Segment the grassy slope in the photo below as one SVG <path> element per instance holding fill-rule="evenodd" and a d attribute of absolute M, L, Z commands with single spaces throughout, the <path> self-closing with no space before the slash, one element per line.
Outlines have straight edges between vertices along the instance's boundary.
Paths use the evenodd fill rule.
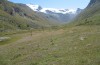
<path fill-rule="evenodd" d="M 84 10 L 83 11 L 83 12 L 79 14 L 81 15 L 78 15 L 72 24 L 73 26 L 73 24 L 76 25 L 80 26 L 81 25 L 100 25 L 100 6 L 99 8 L 100 4 L 100 1 L 98 0 L 94 0 L 94 1 L 97 1 L 93 3 L 93 1 L 93 0 L 90 1 L 92 2 L 87 6 L 88 7 Z M 76 21 L 76 22 L 75 23 L 75 21 Z"/>
<path fill-rule="evenodd" d="M 57 65 L 99 65 L 100 63 L 100 43 L 99 45 L 100 39 L 100 26 L 75 26 L 77 27 L 68 28 L 57 30 L 37 31 L 33 32 L 33 36 L 30 35 L 30 33 L 18 34 L 14 35 L 15 37 L 15 38 L 20 36 L 22 38 L 17 41 L 8 44 L 2 45 L 0 47 L 0 58 L 1 56 L 0 61 L 1 62 L 3 63 L 0 65 L 54 65 L 52 64 Z M 11 36 L 13 36 L 12 34 Z"/>
<path fill-rule="evenodd" d="M 53 24 L 53 23 L 49 21 L 45 18 L 41 16 L 40 16 L 32 10 L 27 6 L 24 4 L 17 4 L 10 2 L 2 0 L 0 0 L 0 31 L 5 30 L 3 31 L 7 30 L 12 29 L 10 30 L 22 29 L 37 28 L 45 27 L 49 27 L 57 25 L 57 23 Z"/>

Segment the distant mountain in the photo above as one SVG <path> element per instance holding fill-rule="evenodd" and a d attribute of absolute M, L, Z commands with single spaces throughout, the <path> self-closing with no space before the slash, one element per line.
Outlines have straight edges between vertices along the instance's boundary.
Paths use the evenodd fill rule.
<path fill-rule="evenodd" d="M 49 8 L 42 8 L 42 7 L 38 5 L 27 4 L 25 4 L 33 10 L 33 11 L 40 12 L 53 17 L 55 18 L 60 22 L 66 22 L 70 21 L 78 14 L 83 10 L 78 8 L 77 10 L 71 9 L 63 9 Z"/>
<path fill-rule="evenodd" d="M 26 4 L 28 6 L 33 10 L 38 12 L 42 12 L 48 14 L 48 10 L 49 12 L 58 13 L 64 14 L 71 13 L 75 14 L 76 12 L 76 10 L 72 9 L 62 9 L 50 8 L 42 8 L 42 7 L 38 5 Z"/>
<path fill-rule="evenodd" d="M 27 4 L 25 5 L 29 6 L 32 10 L 37 11 L 39 12 L 42 8 L 42 7 L 38 5 Z"/>
<path fill-rule="evenodd" d="M 77 7 L 76 14 L 80 14 L 82 11 L 82 9 L 78 8 Z"/>

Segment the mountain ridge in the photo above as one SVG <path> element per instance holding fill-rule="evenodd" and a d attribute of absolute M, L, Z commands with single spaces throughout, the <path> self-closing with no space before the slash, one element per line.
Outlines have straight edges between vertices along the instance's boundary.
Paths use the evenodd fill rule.
<path fill-rule="evenodd" d="M 28 6 L 34 11 L 46 13 L 48 12 L 46 12 L 47 10 L 55 13 L 60 13 L 64 14 L 71 13 L 76 13 L 76 10 L 74 9 L 65 9 L 61 8 L 63 9 L 51 8 L 42 8 L 41 6 L 37 5 L 29 4 L 25 4 Z"/>
<path fill-rule="evenodd" d="M 42 7 L 38 5 L 27 4 L 25 4 L 29 7 L 34 11 L 39 13 L 43 13 L 49 17 L 50 18 L 52 18 L 56 20 L 61 23 L 65 23 L 70 22 L 73 18 L 74 20 L 75 16 L 79 14 L 82 10 L 83 9 L 78 8 L 77 10 L 71 9 L 63 9 L 49 8 L 42 8 Z"/>

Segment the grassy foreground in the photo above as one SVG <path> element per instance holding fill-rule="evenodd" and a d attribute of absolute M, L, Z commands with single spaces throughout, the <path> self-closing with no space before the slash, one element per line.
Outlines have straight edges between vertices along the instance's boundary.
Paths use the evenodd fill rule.
<path fill-rule="evenodd" d="M 8 40 L 3 42 L 0 42 L 0 65 L 100 65 L 100 26 L 77 26 L 75 27 L 65 28 L 57 30 L 50 30 L 38 31 L 34 31 L 31 37 L 31 33 L 29 32 L 16 34 L 12 35 L 7 35 L 11 37 L 12 38 Z M 6 42 L 9 41 L 11 42 Z"/>

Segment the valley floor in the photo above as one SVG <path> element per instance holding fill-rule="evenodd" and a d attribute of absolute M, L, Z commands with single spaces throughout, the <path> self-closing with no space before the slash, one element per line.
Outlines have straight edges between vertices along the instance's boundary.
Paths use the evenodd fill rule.
<path fill-rule="evenodd" d="M 100 26 L 77 26 L 75 27 L 65 28 L 57 30 L 52 30 L 36 31 L 23 33 L 19 33 L 11 35 L 8 35 L 6 36 L 11 38 L 11 39 L 3 41 L 0 41 L 0 65 L 99 65 L 100 63 Z"/>

